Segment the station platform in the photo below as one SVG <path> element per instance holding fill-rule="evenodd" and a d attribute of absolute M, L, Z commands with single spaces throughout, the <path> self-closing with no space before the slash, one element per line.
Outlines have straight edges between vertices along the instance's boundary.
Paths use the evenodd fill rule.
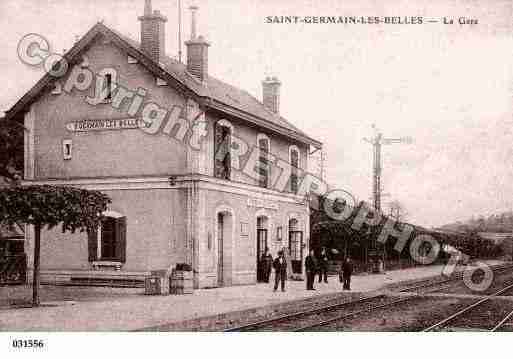
<path fill-rule="evenodd" d="M 131 331 L 225 313 L 277 304 L 317 296 L 342 292 L 342 286 L 337 276 L 330 276 L 327 283 L 318 283 L 316 276 L 315 291 L 307 291 L 305 281 L 286 281 L 286 292 L 273 291 L 273 283 L 261 283 L 254 285 L 195 290 L 193 295 L 146 296 L 143 289 L 99 288 L 42 286 L 41 298 L 43 306 L 38 308 L 9 308 L 8 303 L 28 301 L 31 296 L 30 287 L 0 287 L 0 331 Z M 383 289 L 386 285 L 441 275 L 443 266 L 433 265 L 390 271 L 384 274 L 374 274 L 356 275 L 352 277 L 351 292 L 367 292 Z M 485 261 L 490 265 L 502 264 L 497 260 Z"/>

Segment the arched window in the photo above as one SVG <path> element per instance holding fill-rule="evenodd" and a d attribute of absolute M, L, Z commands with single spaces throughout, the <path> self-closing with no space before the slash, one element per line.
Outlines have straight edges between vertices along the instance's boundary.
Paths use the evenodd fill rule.
<path fill-rule="evenodd" d="M 268 137 L 264 134 L 259 134 L 257 137 L 257 142 L 259 150 L 258 168 L 259 174 L 259 186 L 265 188 L 269 187 L 270 171 L 269 161 L 270 145 L 270 141 Z"/>
<path fill-rule="evenodd" d="M 227 120 L 221 120 L 216 123 L 214 131 L 214 149 L 215 153 L 214 158 L 214 176 L 218 178 L 227 179 L 227 180 L 231 179 L 231 137 L 233 134 L 233 127 Z"/>
<path fill-rule="evenodd" d="M 126 262 L 126 217 L 116 212 L 108 211 L 104 213 L 105 217 L 95 231 L 89 232 L 88 250 L 90 262 L 97 261 L 101 261 Z"/>
<path fill-rule="evenodd" d="M 289 162 L 291 166 L 290 185 L 290 189 L 292 193 L 297 193 L 298 191 L 298 182 L 299 170 L 300 158 L 300 154 L 299 150 L 297 146 L 294 145 L 289 147 Z"/>

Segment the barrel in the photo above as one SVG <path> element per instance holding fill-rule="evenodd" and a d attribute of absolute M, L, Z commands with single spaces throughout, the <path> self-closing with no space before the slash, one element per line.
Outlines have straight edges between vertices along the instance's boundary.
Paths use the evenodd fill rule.
<path fill-rule="evenodd" d="M 171 286 L 170 290 L 172 294 L 193 294 L 193 275 L 192 271 L 173 270 L 171 280 L 170 286 Z"/>

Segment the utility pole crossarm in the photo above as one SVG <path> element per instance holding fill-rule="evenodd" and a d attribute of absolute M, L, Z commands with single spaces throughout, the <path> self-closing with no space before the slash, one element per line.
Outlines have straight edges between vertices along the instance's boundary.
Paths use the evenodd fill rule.
<path fill-rule="evenodd" d="M 402 143 L 409 144 L 413 143 L 413 139 L 410 137 L 402 137 L 400 138 L 383 138 L 381 141 L 381 143 L 386 145 L 389 144 Z"/>

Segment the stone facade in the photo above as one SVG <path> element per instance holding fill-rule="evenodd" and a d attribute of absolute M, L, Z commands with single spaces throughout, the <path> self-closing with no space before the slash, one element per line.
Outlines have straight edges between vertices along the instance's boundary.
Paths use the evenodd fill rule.
<path fill-rule="evenodd" d="M 269 153 L 288 162 L 292 148 L 298 152 L 299 168 L 308 169 L 308 144 L 275 132 L 271 127 L 255 126 L 231 113 L 227 114 L 201 103 L 206 125 L 206 134 L 199 149 L 192 149 L 187 142 L 189 131 L 183 141 L 164 129 L 166 124 L 153 133 L 129 126 L 111 129 L 75 131 L 72 124 L 83 120 L 124 121 L 129 104 L 123 103 L 116 109 L 110 101 L 92 106 L 86 99 L 94 96 L 95 84 L 88 89 L 56 92 L 46 88 L 24 110 L 26 131 L 25 144 L 25 184 L 67 185 L 102 191 L 111 197 L 112 203 L 106 215 L 117 223 L 111 229 L 105 222 L 96 233 L 62 233 L 60 228 L 43 231 L 41 243 L 41 265 L 43 281 L 68 281 L 75 277 L 100 278 L 142 278 L 154 270 L 169 270 L 179 263 L 192 264 L 195 288 L 255 283 L 257 279 L 257 239 L 265 233 L 267 240 L 266 244 L 273 256 L 283 248 L 300 263 L 308 251 L 309 207 L 304 198 L 291 192 L 289 183 L 280 190 L 260 187 L 254 172 L 234 168 L 229 179 L 215 178 L 215 126 L 222 122 L 231 128 L 231 133 L 251 149 L 258 148 L 258 139 L 264 137 L 269 140 Z M 79 58 L 88 60 L 74 62 L 73 66 L 83 66 L 97 74 L 109 67 L 114 82 L 128 89 L 145 88 L 145 103 L 155 103 L 166 109 L 181 108 L 188 117 L 192 99 L 181 89 L 157 76 L 140 61 L 135 61 L 132 55 L 105 36 L 98 34 L 84 49 Z M 110 250 L 106 242 L 109 233 L 123 231 L 123 256 L 104 255 Z M 26 229 L 26 247 L 29 269 L 32 265 L 33 228 Z M 72 69 L 57 82 L 64 89 Z M 237 159 L 242 164 L 248 162 L 251 151 Z M 292 229 L 295 238 L 293 251 L 289 251 Z M 273 183 L 279 173 L 271 168 L 270 176 Z M 140 111 L 132 118 L 140 119 Z"/>

